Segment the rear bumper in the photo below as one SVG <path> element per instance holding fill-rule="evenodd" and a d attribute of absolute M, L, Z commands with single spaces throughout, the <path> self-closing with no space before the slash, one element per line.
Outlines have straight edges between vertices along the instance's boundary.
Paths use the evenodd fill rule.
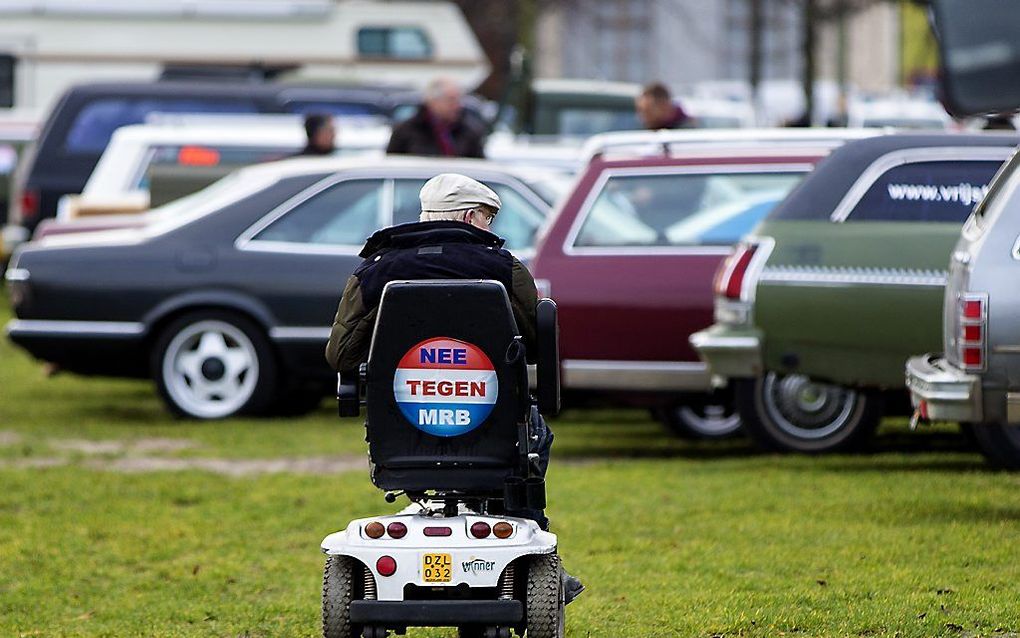
<path fill-rule="evenodd" d="M 695 333 L 690 336 L 690 344 L 708 366 L 712 374 L 729 378 L 756 377 L 760 375 L 763 369 L 761 347 L 761 334 L 759 330 L 747 329 L 737 330 L 724 325 L 716 324 L 707 329 Z"/>
<path fill-rule="evenodd" d="M 468 624 L 508 626 L 519 624 L 523 619 L 524 612 L 522 603 L 517 600 L 475 601 L 398 601 L 357 600 L 350 603 L 350 616 L 353 623 L 364 625 L 380 625 L 390 627 L 423 626 L 456 626 Z"/>
<path fill-rule="evenodd" d="M 148 354 L 144 348 L 146 331 L 144 324 L 128 322 L 55 321 L 13 319 L 6 325 L 5 331 L 9 339 L 38 359 L 54 363 L 66 370 L 79 373 L 118 376 L 144 376 L 147 370 Z"/>
<path fill-rule="evenodd" d="M 951 365 L 943 358 L 929 354 L 909 358 L 906 367 L 906 384 L 910 392 L 912 404 L 922 418 L 933 420 L 942 420 L 966 422 L 979 422 L 983 420 L 983 406 L 980 377 L 966 373 Z"/>

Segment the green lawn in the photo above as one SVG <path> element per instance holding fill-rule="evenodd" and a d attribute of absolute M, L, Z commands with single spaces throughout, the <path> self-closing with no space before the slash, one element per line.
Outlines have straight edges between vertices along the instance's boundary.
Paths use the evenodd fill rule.
<path fill-rule="evenodd" d="M 670 439 L 642 411 L 573 412 L 554 422 L 557 437 L 550 480 L 550 512 L 568 568 L 590 588 L 568 611 L 569 636 L 962 636 L 1014 634 L 1020 630 L 1018 542 L 1020 535 L 1020 477 L 992 472 L 950 427 L 909 434 L 901 421 L 885 423 L 872 454 L 818 458 L 755 455 L 745 443 L 693 444 Z M 164 412 L 149 383 L 44 376 L 41 367 L 5 342 L 0 343 L 0 636 L 316 636 L 318 624 L 322 537 L 357 516 L 390 511 L 363 471 L 364 447 L 359 423 L 334 419 L 330 403 L 310 418 L 199 423 L 175 420 Z M 452 636 L 451 630 L 411 630 L 413 636 Z M 176 462 L 191 470 L 151 471 Z M 10 315 L 0 297 L 0 322 Z"/>

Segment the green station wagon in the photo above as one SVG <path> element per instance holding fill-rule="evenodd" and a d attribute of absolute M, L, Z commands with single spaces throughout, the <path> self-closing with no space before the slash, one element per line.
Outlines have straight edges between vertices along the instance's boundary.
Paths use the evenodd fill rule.
<path fill-rule="evenodd" d="M 903 379 L 904 363 L 913 353 L 938 350 L 941 343 L 940 312 L 949 254 L 971 209 L 987 191 L 988 182 L 1016 146 L 1016 135 L 886 135 L 850 143 L 834 151 L 737 247 L 716 275 L 715 325 L 691 336 L 692 344 L 717 377 L 728 378 L 735 392 L 738 410 L 749 434 L 764 448 L 784 451 L 819 452 L 846 449 L 865 440 L 884 414 L 910 411 Z"/>

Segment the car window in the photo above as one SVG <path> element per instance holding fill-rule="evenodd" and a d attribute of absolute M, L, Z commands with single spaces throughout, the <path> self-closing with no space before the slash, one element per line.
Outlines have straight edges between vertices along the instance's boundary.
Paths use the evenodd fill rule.
<path fill-rule="evenodd" d="M 407 26 L 408 27 L 365 27 L 358 30 L 357 41 L 359 56 L 374 58 L 410 59 L 429 59 L 432 55 L 432 45 L 424 31 L 420 28 Z"/>
<path fill-rule="evenodd" d="M 341 181 L 299 204 L 254 236 L 252 240 L 316 244 L 361 246 L 370 235 L 383 225 L 380 219 L 380 194 L 383 180 L 373 179 Z"/>
<path fill-rule="evenodd" d="M 149 189 L 150 168 L 160 166 L 201 167 L 229 166 L 234 167 L 284 159 L 300 149 L 296 146 L 233 146 L 221 144 L 215 145 L 155 145 L 146 156 L 130 186 L 133 189 Z"/>
<path fill-rule="evenodd" d="M 508 185 L 490 181 L 487 185 L 493 189 L 500 198 L 502 206 L 492 226 L 492 231 L 506 240 L 505 247 L 512 251 L 533 247 L 536 233 L 545 219 L 545 212 L 536 207 L 526 198 Z M 422 179 L 397 179 L 394 188 L 394 208 L 393 219 L 395 224 L 418 221 L 420 210 L 419 191 L 426 181 Z"/>
<path fill-rule="evenodd" d="M 962 223 L 968 216 L 972 208 L 987 194 L 990 181 L 1002 163 L 997 161 L 967 161 L 955 160 L 906 163 L 893 167 L 880 176 L 868 189 L 848 215 L 847 221 L 946 222 Z"/>
<path fill-rule="evenodd" d="M 155 98 L 110 97 L 89 102 L 79 111 L 70 128 L 64 143 L 65 151 L 74 154 L 89 154 L 98 153 L 105 149 L 114 131 L 121 126 L 142 123 L 150 113 L 253 113 L 259 111 L 253 101 L 241 99 Z"/>
<path fill-rule="evenodd" d="M 586 136 L 610 131 L 629 130 L 638 130 L 642 128 L 640 123 L 632 109 L 622 110 L 577 107 L 561 109 L 557 115 L 557 133 L 561 135 Z"/>
<path fill-rule="evenodd" d="M 637 175 L 615 175 L 608 179 L 590 208 L 574 242 L 575 247 L 673 246 L 708 244 L 732 244 L 749 231 L 771 210 L 804 175 L 800 172 L 776 172 L 772 173 L 736 173 Z"/>

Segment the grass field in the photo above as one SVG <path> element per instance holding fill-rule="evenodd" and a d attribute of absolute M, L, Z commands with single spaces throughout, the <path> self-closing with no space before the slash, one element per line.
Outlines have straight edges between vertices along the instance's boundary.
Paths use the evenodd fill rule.
<path fill-rule="evenodd" d="M 756 455 L 744 441 L 697 445 L 670 438 L 641 411 L 571 412 L 553 423 L 557 437 L 550 476 L 550 513 L 568 568 L 586 582 L 589 591 L 567 610 L 569 636 L 1014 636 L 1020 629 L 1020 570 L 1015 551 L 1020 535 L 1020 477 L 991 472 L 951 427 L 909 434 L 901 421 L 885 423 L 871 454 L 817 458 Z M 319 633 L 320 539 L 355 517 L 391 511 L 367 479 L 361 425 L 335 419 L 329 402 L 310 418 L 200 423 L 174 420 L 162 409 L 149 383 L 44 376 L 42 368 L 4 340 L 0 345 L 0 636 L 315 636 Z M 413 636 L 453 636 L 452 630 L 411 630 Z M 0 296 L 0 323 L 10 316 Z"/>

